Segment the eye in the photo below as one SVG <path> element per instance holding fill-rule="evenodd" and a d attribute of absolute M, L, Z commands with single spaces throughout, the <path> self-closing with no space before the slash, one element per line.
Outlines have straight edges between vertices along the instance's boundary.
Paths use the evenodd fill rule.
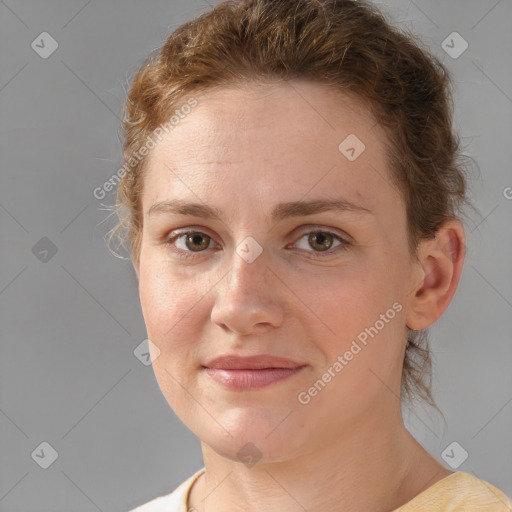
<path fill-rule="evenodd" d="M 176 233 L 165 241 L 166 246 L 167 245 L 182 258 L 196 257 L 194 253 L 202 252 L 206 249 L 211 248 L 209 244 L 214 242 L 209 235 L 199 231 L 185 231 L 187 232 Z"/>
<path fill-rule="evenodd" d="M 297 247 L 312 253 L 313 258 L 320 258 L 335 255 L 340 251 L 346 250 L 350 243 L 346 240 L 335 233 L 318 229 L 316 229 L 303 235 L 295 245 Z M 305 240 L 302 247 L 298 247 L 301 240 Z M 333 244 L 337 241 L 338 245 L 332 251 Z M 308 246 L 314 249 L 314 251 L 308 251 Z"/>

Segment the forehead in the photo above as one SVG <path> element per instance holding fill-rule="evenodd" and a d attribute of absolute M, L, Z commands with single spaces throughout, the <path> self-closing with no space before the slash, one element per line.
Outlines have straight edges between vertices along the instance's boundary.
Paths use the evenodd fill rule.
<path fill-rule="evenodd" d="M 251 83 L 208 90 L 196 97 L 198 105 L 150 152 L 145 180 L 143 199 L 147 210 L 147 203 L 178 195 L 201 196 L 230 191 L 239 195 L 250 194 L 266 198 L 287 195 L 289 199 L 296 199 L 314 188 L 316 195 L 329 195 L 335 187 L 354 200 L 365 199 L 371 203 L 379 200 L 375 193 L 377 187 L 384 194 L 391 194 L 396 202 L 396 192 L 388 175 L 384 133 L 369 111 L 358 101 L 327 85 L 306 81 L 293 81 L 284 83 L 265 84 Z"/>
<path fill-rule="evenodd" d="M 265 83 L 247 82 L 235 85 L 218 86 L 200 93 L 197 97 L 198 105 L 189 115 L 185 116 L 174 130 L 165 137 L 160 147 L 164 149 L 175 141 L 177 145 L 182 146 L 182 142 L 186 140 L 215 144 L 222 141 L 231 142 L 235 140 L 240 144 L 228 146 L 237 151 L 244 149 L 242 142 L 249 139 L 266 139 L 267 145 L 272 141 L 292 143 L 294 139 L 298 141 L 305 139 L 325 149 L 330 149 L 341 135 L 348 130 L 362 137 L 372 130 L 372 139 L 385 139 L 380 128 L 369 111 L 358 98 L 345 94 L 331 86 L 305 80 L 296 80 L 280 83 Z M 180 147 L 180 150 L 193 152 L 196 146 Z M 280 134 L 278 140 L 272 138 L 276 133 Z"/>

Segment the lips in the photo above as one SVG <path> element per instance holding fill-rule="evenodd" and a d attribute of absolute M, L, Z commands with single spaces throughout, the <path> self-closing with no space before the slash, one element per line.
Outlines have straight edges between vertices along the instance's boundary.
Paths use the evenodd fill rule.
<path fill-rule="evenodd" d="M 245 390 L 256 389 L 270 385 L 291 377 L 304 369 L 307 365 L 291 360 L 270 355 L 244 356 L 225 355 L 216 358 L 207 363 L 203 368 L 206 373 L 215 381 L 230 389 Z"/>
<path fill-rule="evenodd" d="M 216 358 L 204 365 L 206 368 L 232 370 L 256 370 L 272 368 L 285 368 L 289 369 L 293 368 L 297 368 L 304 365 L 303 363 L 299 363 L 288 359 L 267 355 L 244 356 L 227 355 Z"/>

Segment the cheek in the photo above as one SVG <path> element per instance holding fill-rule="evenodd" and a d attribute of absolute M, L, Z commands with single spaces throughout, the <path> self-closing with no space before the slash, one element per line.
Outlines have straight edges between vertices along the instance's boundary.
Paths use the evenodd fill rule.
<path fill-rule="evenodd" d="M 181 385 L 187 388 L 192 386 L 194 376 L 198 335 L 197 322 L 194 318 L 198 311 L 194 306 L 198 302 L 197 294 L 194 290 L 193 282 L 184 283 L 176 279 L 176 275 L 166 270 L 164 265 L 147 260 L 141 260 L 141 268 L 139 280 L 139 296 L 148 338 L 158 347 L 159 353 L 152 366 L 158 383 L 163 394 L 170 405 L 174 409 L 181 410 L 186 407 L 186 400 Z"/>
<path fill-rule="evenodd" d="M 322 312 L 328 317 L 333 324 L 333 329 L 339 334 L 350 334 L 354 328 L 362 328 L 377 315 L 381 312 L 382 305 L 386 303 L 386 297 L 390 292 L 386 289 L 387 285 L 384 281 L 382 272 L 376 271 L 374 266 L 368 262 L 351 268 L 334 279 L 329 279 L 323 291 L 319 289 L 315 290 L 315 297 L 322 297 L 321 304 Z"/>
<path fill-rule="evenodd" d="M 194 311 L 193 306 L 198 300 L 197 293 L 194 289 L 193 282 L 189 281 L 185 283 L 181 281 L 163 265 L 153 260 L 141 260 L 141 269 L 139 281 L 139 295 L 141 307 L 149 338 L 163 351 L 168 350 L 172 344 L 173 350 L 178 350 L 181 345 L 185 345 L 186 331 L 192 328 L 190 319 Z"/>
<path fill-rule="evenodd" d="M 388 260 L 381 259 L 378 261 L 367 259 L 336 278 L 325 283 L 324 292 L 317 288 L 314 292 L 314 297 L 322 297 L 321 301 L 312 301 L 313 309 L 329 330 L 319 323 L 320 328 L 327 332 L 328 336 L 316 336 L 331 362 L 348 352 L 347 359 L 359 362 L 349 366 L 367 375 L 368 369 L 383 366 L 390 367 L 394 365 L 402 346 L 401 341 L 404 335 L 405 311 L 403 296 L 400 292 L 400 277 L 397 273 L 395 265 Z M 351 376 L 357 378 L 356 373 Z"/>

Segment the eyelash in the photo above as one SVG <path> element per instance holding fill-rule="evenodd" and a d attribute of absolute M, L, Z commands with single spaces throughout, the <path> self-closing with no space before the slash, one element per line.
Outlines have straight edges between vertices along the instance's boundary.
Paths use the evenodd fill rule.
<path fill-rule="evenodd" d="M 185 260 L 198 257 L 207 250 L 193 252 L 195 251 L 185 251 L 174 246 L 174 242 L 184 235 L 197 234 L 206 235 L 210 240 L 214 239 L 206 233 L 194 230 L 187 230 L 189 231 L 174 232 L 164 240 L 164 245 L 168 246 L 172 251 L 176 253 L 178 257 Z M 346 250 L 351 244 L 349 241 L 341 237 L 336 233 L 326 230 L 322 230 L 319 228 L 315 228 L 302 234 L 297 241 L 312 233 L 316 233 L 332 235 L 334 239 L 338 240 L 342 244 L 333 249 L 329 249 L 325 251 L 306 251 L 312 253 L 312 259 L 321 259 Z"/>

